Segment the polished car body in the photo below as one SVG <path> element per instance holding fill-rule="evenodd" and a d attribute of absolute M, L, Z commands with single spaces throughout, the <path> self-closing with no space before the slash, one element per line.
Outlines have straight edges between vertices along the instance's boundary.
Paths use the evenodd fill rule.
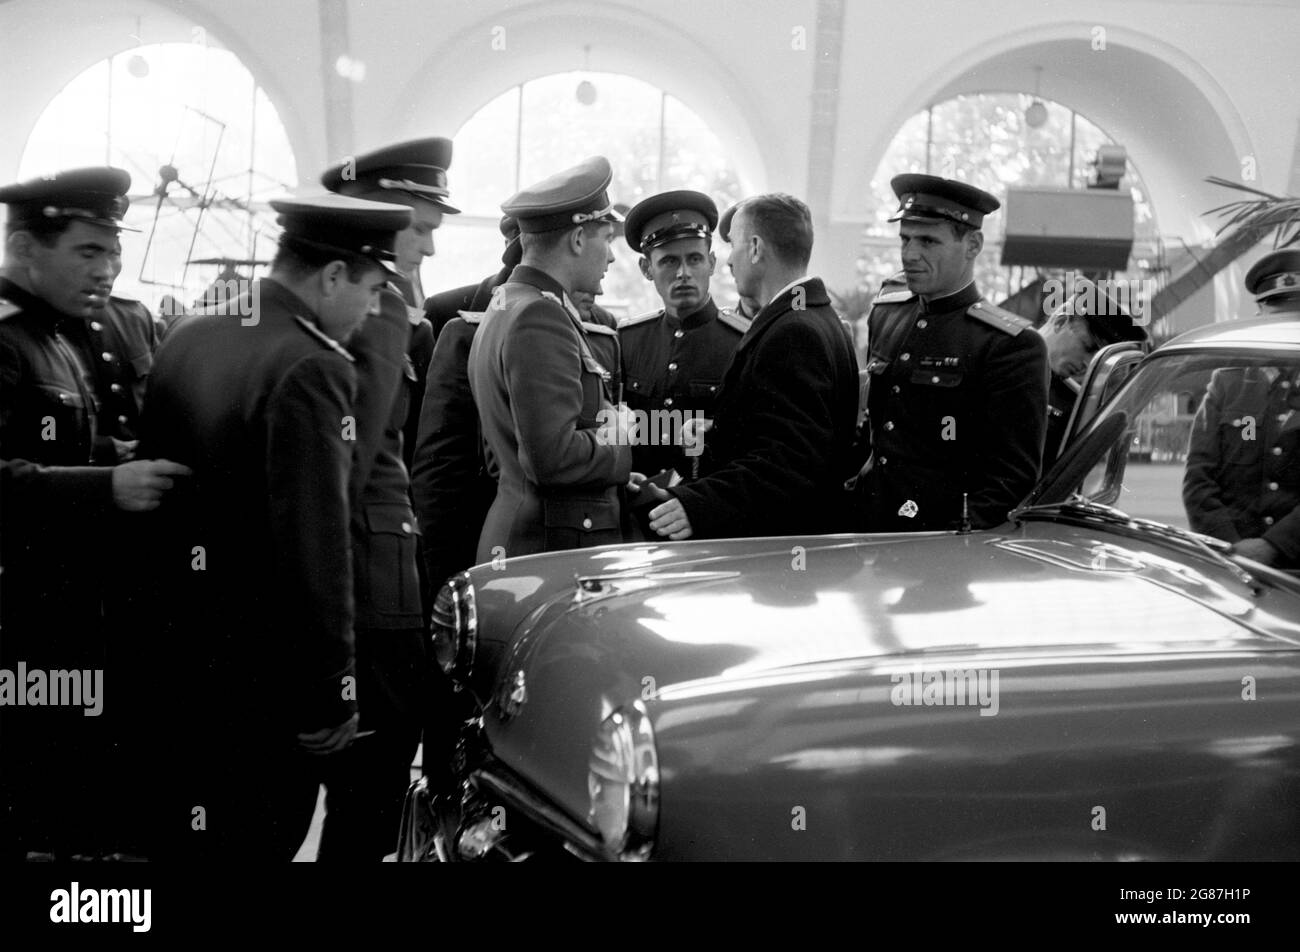
<path fill-rule="evenodd" d="M 1232 365 L 1300 365 L 1300 319 L 1222 324 L 1191 333 L 1144 358 L 1129 344 L 1106 349 L 1093 361 L 1067 452 L 1005 525 L 983 532 L 764 538 L 615 546 L 507 560 L 454 577 L 439 597 L 434 626 L 439 658 L 472 703 L 448 788 L 414 784 L 404 814 L 399 859 L 908 860 L 936 859 L 1204 860 L 1300 858 L 1300 586 L 1293 575 L 1233 556 L 1227 544 L 1182 529 L 1168 497 L 1182 480 L 1179 460 L 1149 461 L 1164 432 L 1178 432 L 1213 369 Z M 1119 511 L 1144 486 L 1168 522 Z"/>

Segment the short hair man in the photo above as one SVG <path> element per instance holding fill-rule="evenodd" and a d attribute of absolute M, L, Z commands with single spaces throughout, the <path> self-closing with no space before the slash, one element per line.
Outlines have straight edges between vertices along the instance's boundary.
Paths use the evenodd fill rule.
<path fill-rule="evenodd" d="M 95 389 L 100 378 L 86 350 L 105 328 L 95 328 L 121 266 L 119 234 L 128 205 L 129 173 L 105 167 L 72 170 L 0 188 L 0 202 L 8 206 L 3 273 L 0 277 L 0 631 L 0 667 L 12 673 L 20 662 L 30 670 L 105 671 L 111 645 L 103 605 L 111 596 L 121 544 L 139 527 L 133 514 L 152 509 L 189 469 L 165 459 L 121 461 L 113 446 L 96 441 L 97 432 L 118 432 L 103 417 L 106 406 Z M 32 853 L 93 855 L 141 848 L 84 804 L 96 801 L 121 820 L 116 786 L 123 776 L 109 769 L 108 752 L 123 739 L 122 704 L 112 704 L 105 715 L 84 718 L 82 709 L 4 708 L 0 853 L 19 860 Z M 107 667 L 109 685 L 122 685 L 127 673 L 119 666 Z M 92 359 L 117 365 L 119 352 L 106 350 Z"/>
<path fill-rule="evenodd" d="M 629 210 L 624 234 L 628 244 L 638 254 L 641 274 L 654 284 L 664 307 L 620 323 L 625 399 L 630 409 L 640 415 L 639 436 L 633 449 L 633 470 L 652 476 L 664 470 L 677 470 L 681 476 L 691 476 L 698 446 L 683 446 L 683 423 L 688 420 L 712 418 L 724 372 L 750 322 L 729 309 L 716 307 L 708 288 L 716 266 L 711 237 L 719 218 L 715 204 L 706 194 L 686 189 L 651 195 Z"/>
<path fill-rule="evenodd" d="M 164 449 L 195 469 L 193 491 L 164 513 L 154 572 L 168 591 L 167 644 L 185 685 L 193 744 L 205 753 L 197 768 L 175 782 L 171 811 L 162 810 L 167 843 L 187 854 L 290 860 L 308 832 L 326 756 L 346 749 L 357 732 L 357 685 L 354 661 L 354 583 L 349 493 L 355 434 L 356 360 L 341 343 L 373 312 L 392 275 L 394 236 L 411 222 L 410 208 L 329 194 L 321 197 L 272 200 L 284 230 L 269 277 L 251 286 L 251 301 L 230 310 L 258 316 L 255 322 L 202 313 L 176 324 L 160 349 L 146 405 L 142 446 Z M 190 811 L 204 806 L 205 828 L 191 827 Z"/>
<path fill-rule="evenodd" d="M 1221 369 L 1213 373 L 1204 398 L 1194 418 L 1183 485 L 1183 500 L 1193 530 L 1233 543 L 1233 552 L 1264 564 L 1293 569 L 1300 566 L 1300 430 L 1294 425 L 1295 413 L 1300 406 L 1300 368 L 1292 365 Z M 1300 249 L 1284 249 L 1266 254 L 1248 271 L 1244 286 L 1255 298 L 1261 315 L 1300 314 Z"/>
<path fill-rule="evenodd" d="M 806 204 L 791 196 L 774 192 L 744 200 L 730 224 L 732 248 L 729 262 L 739 294 L 763 303 L 723 377 L 697 478 L 665 490 L 643 484 L 661 502 L 650 511 L 650 529 L 672 539 L 828 533 L 844 528 L 844 482 L 850 473 L 858 404 L 858 366 L 847 328 L 832 308 L 822 280 L 807 273 L 814 239 L 811 215 Z"/>
<path fill-rule="evenodd" d="M 1059 457 L 1072 411 L 1078 396 L 1079 381 L 1095 354 L 1105 346 L 1124 341 L 1131 341 L 1145 344 L 1148 339 L 1146 331 L 1135 323 L 1125 307 L 1087 278 L 1079 278 L 1075 284 L 1075 293 L 1052 312 L 1039 331 L 1046 344 L 1051 378 L 1048 396 L 1048 417 L 1042 469 L 1046 471 Z"/>
<path fill-rule="evenodd" d="M 884 284 L 869 313 L 868 409 L 872 450 L 866 481 L 871 531 L 913 531 L 994 526 L 1032 488 L 1040 472 L 1047 414 L 1047 364 L 1045 343 L 1027 321 L 985 301 L 974 280 L 975 262 L 983 248 L 982 220 L 1001 205 L 993 195 L 962 182 L 921 174 L 903 174 L 890 182 L 901 206 L 891 221 L 899 221 L 903 271 Z"/>
<path fill-rule="evenodd" d="M 469 352 L 470 384 L 481 423 L 489 470 L 497 476 L 498 490 L 480 535 L 478 561 L 622 541 L 618 488 L 627 482 L 632 466 L 626 431 L 610 421 L 615 395 L 608 390 L 613 375 L 594 355 L 579 314 L 568 295 L 573 290 L 597 291 L 613 256 L 614 223 L 621 220 L 606 192 L 614 174 L 607 160 L 596 156 L 517 193 L 501 209 L 520 223 L 523 259 L 496 293 Z"/>

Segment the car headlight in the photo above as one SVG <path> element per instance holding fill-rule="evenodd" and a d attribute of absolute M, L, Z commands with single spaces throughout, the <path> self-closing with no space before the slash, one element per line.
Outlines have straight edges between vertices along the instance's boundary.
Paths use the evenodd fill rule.
<path fill-rule="evenodd" d="M 475 594 L 469 575 L 463 572 L 450 578 L 437 595 L 431 614 L 431 630 L 435 658 L 442 671 L 455 681 L 467 676 L 472 669 L 476 647 L 477 621 Z"/>
<path fill-rule="evenodd" d="M 624 860 L 642 860 L 648 858 L 653 847 L 659 812 L 659 769 L 652 726 L 644 705 L 640 701 L 609 714 L 599 727 L 589 761 L 588 786 L 590 801 L 589 819 L 598 829 L 607 848 Z"/>

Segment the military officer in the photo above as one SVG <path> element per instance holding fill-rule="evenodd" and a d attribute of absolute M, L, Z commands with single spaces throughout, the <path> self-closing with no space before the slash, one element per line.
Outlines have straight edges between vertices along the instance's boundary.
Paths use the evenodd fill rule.
<path fill-rule="evenodd" d="M 903 271 L 881 289 L 868 315 L 870 347 L 868 408 L 873 452 L 866 481 L 872 531 L 916 531 L 997 525 L 1034 484 L 1040 470 L 1047 413 L 1047 365 L 1045 344 L 1030 323 L 985 301 L 974 281 L 974 264 L 983 247 L 982 222 L 1001 205 L 993 195 L 967 184 L 930 175 L 903 174 L 890 181 L 901 206 L 891 221 L 899 221 Z"/>
<path fill-rule="evenodd" d="M 176 794 L 161 812 L 170 844 L 187 854 L 291 859 L 308 830 L 326 758 L 344 750 L 357 734 L 359 687 L 354 662 L 354 583 L 348 490 L 358 428 L 356 359 L 342 344 L 368 315 L 377 313 L 394 266 L 394 236 L 411 223 L 409 206 L 332 195 L 271 201 L 284 231 L 269 276 L 249 288 L 250 301 L 227 310 L 256 320 L 201 313 L 177 324 L 160 347 L 145 409 L 142 446 L 166 451 L 195 468 L 193 491 L 162 509 L 155 573 L 168 600 L 165 634 L 194 716 L 190 745 L 204 753 L 203 765 L 169 786 Z M 372 530 L 407 538 L 385 511 L 365 514 Z M 403 578 L 387 578 L 373 584 L 404 585 Z"/>
<path fill-rule="evenodd" d="M 418 417 L 431 350 L 422 358 L 413 352 L 419 341 L 432 345 L 432 328 L 419 310 L 403 308 L 395 293 L 385 292 L 389 305 L 366 321 L 349 342 L 358 375 L 357 414 L 358 438 L 353 477 L 354 503 L 351 526 L 356 604 L 356 649 L 362 740 L 331 760 L 326 779 L 326 814 L 317 861 L 381 860 L 392 848 L 412 761 L 419 743 L 430 665 L 424 637 L 418 547 L 419 523 L 412 508 L 409 476 L 405 461 L 413 458 L 415 432 L 408 452 L 404 432 Z M 450 163 L 451 142 L 435 137 L 387 147 L 326 170 L 321 181 L 332 190 L 412 207 L 412 222 L 395 240 L 396 265 L 406 275 L 418 275 L 420 259 L 434 252 L 432 233 L 449 212 L 446 167 Z"/>
<path fill-rule="evenodd" d="M 594 157 L 515 194 L 501 208 L 520 223 L 523 258 L 508 282 L 499 287 L 470 349 L 470 385 L 482 428 L 489 470 L 497 476 L 498 490 L 480 536 L 478 561 L 622 541 L 618 488 L 626 484 L 632 468 L 626 416 L 613 413 L 612 374 L 595 356 L 580 316 L 568 295 L 571 290 L 596 291 L 613 257 L 614 222 L 621 220 L 606 195 L 613 173 L 606 158 Z"/>
<path fill-rule="evenodd" d="M 412 208 L 412 222 L 398 237 L 395 247 L 397 273 L 391 281 L 409 308 L 411 329 L 408 357 L 407 414 L 402 424 L 403 442 L 402 457 L 408 472 L 411 467 L 428 365 L 432 354 L 435 331 L 421 310 L 424 300 L 419 271 L 425 258 L 435 255 L 433 232 L 441 226 L 445 215 L 457 215 L 461 211 L 450 203 L 447 174 L 453 155 L 453 141 L 443 137 L 429 137 L 387 146 L 335 165 L 322 174 L 321 183 L 332 192 L 371 200 L 406 204 Z"/>
<path fill-rule="evenodd" d="M 117 453 L 96 453 L 104 405 L 96 395 L 96 374 L 79 342 L 100 331 L 88 328 L 108 302 L 111 285 L 121 266 L 118 234 L 128 205 L 129 173 L 107 167 L 73 170 L 0 188 L 0 202 L 8 206 L 3 274 L 0 278 L 0 631 L 0 667 L 13 673 L 20 662 L 32 671 L 99 671 L 110 692 L 122 692 L 127 675 L 102 608 L 115 595 L 113 566 L 122 560 L 122 537 L 135 531 L 140 512 L 152 509 L 188 468 L 164 459 L 117 462 Z M 81 708 L 3 707 L 3 800 L 0 804 L 0 851 L 19 860 L 30 854 L 93 855 L 141 848 L 121 827 L 127 793 L 117 788 L 129 776 L 122 763 L 127 726 L 123 721 L 123 692 L 89 718 Z"/>
<path fill-rule="evenodd" d="M 1079 278 L 1075 284 L 1075 293 L 1053 312 L 1039 331 L 1046 343 L 1051 378 L 1048 396 L 1047 436 L 1042 467 L 1045 472 L 1058 458 L 1078 393 L 1079 380 L 1097 351 L 1106 346 L 1123 341 L 1146 342 L 1147 335 L 1144 329 L 1136 324 L 1123 306 L 1089 279 Z"/>
<path fill-rule="evenodd" d="M 716 206 L 706 194 L 682 189 L 648 197 L 629 210 L 625 227 L 626 242 L 640 255 L 639 266 L 644 278 L 654 283 L 664 307 L 624 322 L 619 326 L 625 379 L 624 392 L 627 405 L 647 422 L 633 449 L 633 470 L 651 476 L 670 468 L 689 478 L 700 447 L 693 441 L 684 444 L 681 424 L 687 419 L 711 419 L 725 370 L 750 322 L 727 308 L 718 309 L 708 290 L 717 263 L 711 247 L 712 233 L 719 220 Z"/>
<path fill-rule="evenodd" d="M 1214 373 L 1193 422 L 1182 494 L 1192 529 L 1231 543 L 1236 553 L 1262 563 L 1288 569 L 1300 568 L 1300 430 L 1295 410 L 1300 409 L 1300 367 L 1285 365 L 1221 369 Z M 1300 249 L 1284 249 L 1265 255 L 1246 273 L 1246 289 L 1255 297 L 1260 314 L 1300 314 Z"/>

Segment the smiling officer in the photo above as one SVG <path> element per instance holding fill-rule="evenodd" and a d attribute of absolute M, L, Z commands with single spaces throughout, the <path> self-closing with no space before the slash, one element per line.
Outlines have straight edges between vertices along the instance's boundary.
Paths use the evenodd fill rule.
<path fill-rule="evenodd" d="M 873 451 L 867 485 L 872 531 L 913 531 L 957 528 L 965 519 L 975 528 L 1001 524 L 1009 510 L 1030 490 L 1039 475 L 1046 423 L 1048 374 L 1045 343 L 1028 321 L 986 302 L 974 282 L 974 264 L 983 247 L 983 217 L 1001 207 L 995 196 L 967 184 L 930 175 L 903 174 L 890 181 L 901 206 L 891 221 L 899 221 L 903 272 L 884 284 L 868 315 L 870 342 L 868 410 Z"/>
<path fill-rule="evenodd" d="M 665 307 L 620 323 L 625 399 L 630 409 L 644 413 L 650 422 L 693 419 L 696 413 L 711 419 L 723 375 L 750 322 L 727 309 L 718 309 L 709 293 L 710 279 L 716 269 L 716 257 L 711 248 L 712 233 L 719 220 L 716 206 L 708 196 L 697 191 L 677 190 L 648 197 L 629 210 L 624 232 L 628 245 L 641 255 L 639 266 L 644 277 L 653 283 Z M 685 456 L 678 426 L 652 426 L 633 449 L 633 470 L 651 476 L 665 469 L 677 469 L 682 476 L 691 476 L 693 456 Z"/>

